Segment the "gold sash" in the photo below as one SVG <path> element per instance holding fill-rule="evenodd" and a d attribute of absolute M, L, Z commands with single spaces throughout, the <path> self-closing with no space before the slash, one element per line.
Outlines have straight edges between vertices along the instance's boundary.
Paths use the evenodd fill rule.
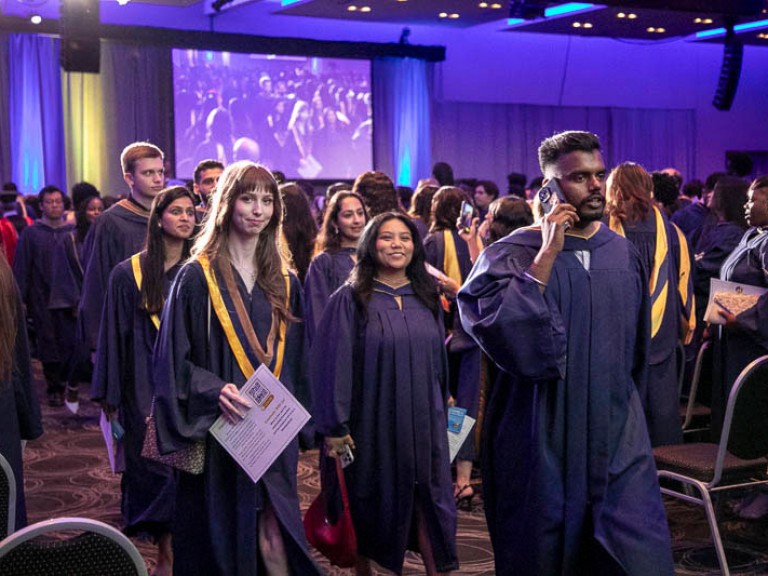
<path fill-rule="evenodd" d="M 209 260 L 205 254 L 200 254 L 198 258 L 204 272 L 208 286 L 211 302 L 241 371 L 247 379 L 254 373 L 255 369 L 248 356 L 240 339 L 237 334 L 225 304 L 216 278 Z M 274 373 L 276 377 L 280 377 L 284 358 L 285 340 L 287 328 L 285 321 L 281 321 L 279 328 L 279 339 L 276 353 Z M 286 284 L 286 304 L 290 308 L 290 279 L 287 270 L 283 269 L 283 274 Z M 271 359 L 271 344 L 268 337 L 267 354 Z"/>
<path fill-rule="evenodd" d="M 649 289 L 652 301 L 651 318 L 651 338 L 657 334 L 661 326 L 665 312 L 668 289 L 668 278 L 659 278 L 662 266 L 667 263 L 668 247 L 664 223 L 660 210 L 654 206 L 656 229 L 656 235 L 654 261 L 650 276 Z M 609 221 L 610 229 L 625 238 L 625 233 L 622 222 L 612 214 Z M 662 282 L 660 289 L 657 285 Z"/>
<path fill-rule="evenodd" d="M 131 263 L 135 282 L 141 295 L 141 289 L 143 277 L 140 262 L 140 257 L 141 253 L 136 253 L 131 258 Z M 160 326 L 160 317 L 156 314 L 150 314 L 150 318 L 156 329 L 159 330 Z"/>
<path fill-rule="evenodd" d="M 692 340 L 696 328 L 695 301 L 695 295 L 689 291 L 690 271 L 690 259 L 688 245 L 686 238 L 678 226 L 673 223 L 671 223 L 678 237 L 680 248 L 680 260 L 679 265 L 678 288 L 682 306 L 681 313 L 681 319 L 682 331 L 681 338 L 684 345 L 688 345 Z"/>

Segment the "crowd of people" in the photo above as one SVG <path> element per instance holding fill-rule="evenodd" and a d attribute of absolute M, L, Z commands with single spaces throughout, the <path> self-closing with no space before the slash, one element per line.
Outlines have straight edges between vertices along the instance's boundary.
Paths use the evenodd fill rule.
<path fill-rule="evenodd" d="M 480 486 L 498 574 L 673 574 L 671 544 L 651 447 L 682 442 L 679 378 L 704 341 L 711 341 L 712 435 L 717 438 L 730 385 L 745 364 L 768 352 L 767 295 L 739 315 L 722 309 L 718 330 L 703 320 L 711 277 L 767 288 L 768 176 L 752 181 L 720 172 L 686 188 L 675 169 L 651 173 L 629 160 L 607 170 L 596 134 L 572 131 L 549 136 L 537 148 L 542 175 L 526 188 L 523 174 L 510 174 L 506 195 L 490 180 L 455 180 L 450 166 L 440 161 L 414 191 L 398 189 L 386 174 L 371 170 L 329 188 L 321 203 L 299 183 L 250 160 L 199 162 L 189 187 L 167 185 L 161 149 L 145 141 L 127 145 L 120 159 L 129 194 L 110 202 L 86 182 L 75 185 L 70 198 L 57 186 L 45 186 L 29 208 L 8 184 L 4 188 L 0 264 L 0 448 L 23 487 L 21 441 L 42 435 L 39 405 L 32 390 L 30 357 L 42 362 L 49 405 L 76 411 L 84 396 L 99 403 L 105 417 L 124 432 L 125 461 L 121 485 L 124 532 L 157 543 L 156 574 L 318 574 L 302 525 L 297 488 L 298 450 L 318 448 L 323 493 L 338 494 L 335 460 L 351 451 L 355 460 L 343 470 L 357 542 L 356 574 L 371 574 L 373 564 L 400 574 L 407 549 L 420 551 L 427 575 L 460 570 L 456 544 L 457 514 L 470 508 Z M 237 426 L 253 403 L 239 389 L 262 364 L 272 371 L 313 417 L 256 483 L 208 432 L 220 415 Z M 184 472 L 141 456 L 148 432 L 163 455 L 204 448 L 203 473 Z M 478 424 L 451 461 L 448 434 L 457 409 Z M 760 498 L 743 506 L 747 518 L 768 512 Z M 24 491 L 20 490 L 16 527 L 25 524 Z"/>

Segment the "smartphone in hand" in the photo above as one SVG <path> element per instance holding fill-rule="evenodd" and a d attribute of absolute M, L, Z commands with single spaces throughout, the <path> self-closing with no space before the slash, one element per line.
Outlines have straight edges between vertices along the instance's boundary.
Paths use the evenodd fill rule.
<path fill-rule="evenodd" d="M 460 216 L 460 228 L 465 232 L 469 232 L 471 228 L 472 220 L 474 216 L 474 208 L 472 204 L 464 200 L 461 205 Z"/>
<path fill-rule="evenodd" d="M 547 215 L 553 209 L 553 197 L 556 197 L 559 203 L 568 203 L 557 179 L 552 177 L 538 192 L 538 197 L 542 212 Z"/>
<path fill-rule="evenodd" d="M 354 455 L 349 445 L 345 445 L 343 453 L 338 456 L 340 460 L 342 468 L 345 468 L 354 462 Z"/>

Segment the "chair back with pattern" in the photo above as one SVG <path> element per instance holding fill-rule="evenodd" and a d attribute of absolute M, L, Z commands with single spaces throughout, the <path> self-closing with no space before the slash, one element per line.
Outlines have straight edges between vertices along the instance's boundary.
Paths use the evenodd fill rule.
<path fill-rule="evenodd" d="M 50 576 L 68 574 L 76 574 L 80 576 L 147 576 L 147 570 L 143 558 L 130 540 L 116 529 L 99 521 L 81 518 L 60 518 L 36 523 L 13 534 L 0 542 L 0 575 L 27 576 Z M 60 533 L 74 531 L 79 533 L 65 537 Z"/>
<path fill-rule="evenodd" d="M 16 503 L 16 482 L 14 473 L 8 461 L 0 453 L 0 540 L 13 533 L 15 527 Z"/>

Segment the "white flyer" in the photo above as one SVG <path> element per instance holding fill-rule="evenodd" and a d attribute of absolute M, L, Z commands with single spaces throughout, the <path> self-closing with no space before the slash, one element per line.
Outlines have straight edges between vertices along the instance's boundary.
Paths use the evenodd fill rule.
<path fill-rule="evenodd" d="M 710 282 L 710 296 L 707 308 L 704 315 L 704 321 L 716 324 L 725 324 L 724 318 L 718 314 L 718 310 L 723 310 L 732 314 L 737 315 L 754 306 L 761 295 L 765 293 L 766 289 L 761 287 L 721 280 L 713 278 Z"/>
<path fill-rule="evenodd" d="M 210 429 L 211 433 L 254 482 L 258 481 L 309 420 L 310 415 L 299 402 L 272 373 L 265 365 L 261 365 L 239 391 L 250 401 L 252 406 L 245 414 L 245 418 L 233 426 L 220 416 Z"/>
<path fill-rule="evenodd" d="M 466 440 L 470 432 L 473 428 L 476 420 L 469 416 L 464 415 L 461 429 L 457 432 L 448 431 L 449 458 L 450 462 L 453 462 L 459 450 Z"/>

